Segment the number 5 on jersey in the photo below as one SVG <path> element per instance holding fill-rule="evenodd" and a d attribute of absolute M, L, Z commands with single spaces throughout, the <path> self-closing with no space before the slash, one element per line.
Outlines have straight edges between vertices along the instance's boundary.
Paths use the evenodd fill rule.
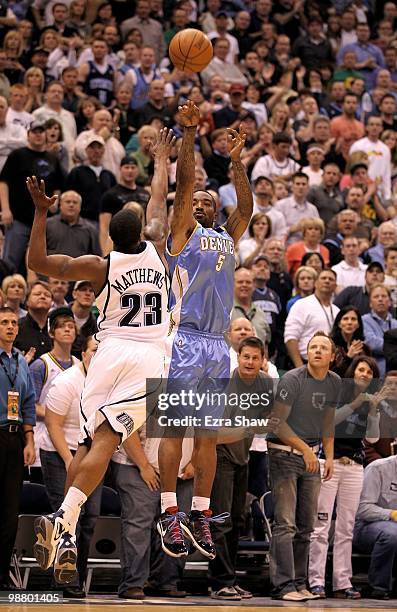
<path fill-rule="evenodd" d="M 216 267 L 216 271 L 219 272 L 221 269 L 225 260 L 225 255 L 221 254 L 220 254 L 217 261 Z"/>

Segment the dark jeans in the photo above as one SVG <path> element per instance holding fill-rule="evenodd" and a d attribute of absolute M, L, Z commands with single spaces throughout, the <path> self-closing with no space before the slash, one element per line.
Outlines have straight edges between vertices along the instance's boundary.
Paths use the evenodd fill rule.
<path fill-rule="evenodd" d="M 358 548 L 361 552 L 371 554 L 371 560 L 368 575 L 368 580 L 371 587 L 379 590 L 388 592 L 392 590 L 393 582 L 393 566 L 395 561 L 397 561 L 397 523 L 391 520 L 389 521 L 376 521 L 368 523 L 358 522 L 356 524 L 353 537 L 353 545 Z"/>
<path fill-rule="evenodd" d="M 274 503 L 274 519 L 270 555 L 270 576 L 274 589 L 274 596 L 305 588 L 307 583 L 307 572 L 310 542 L 310 536 L 313 530 L 317 507 L 317 502 L 321 483 L 320 471 L 314 474 L 306 471 L 303 457 L 284 451 L 269 448 L 269 457 L 270 479 Z"/>
<path fill-rule="evenodd" d="M 269 471 L 268 452 L 253 451 L 249 451 L 248 476 L 248 492 L 250 493 L 259 499 L 261 496 L 269 490 Z"/>
<path fill-rule="evenodd" d="M 100 514 L 100 510 L 102 490 L 102 486 L 100 484 L 89 497 L 82 508 L 76 531 L 78 552 L 77 564 L 78 578 L 76 582 L 83 586 L 87 573 L 87 565 L 90 543 L 94 531 L 97 518 Z M 46 488 L 52 511 L 58 510 L 64 499 L 65 493 L 66 471 L 64 463 L 60 455 L 56 452 L 46 451 L 40 448 L 40 456 L 44 483 Z"/>
<path fill-rule="evenodd" d="M 121 505 L 121 578 L 118 590 L 120 595 L 132 587 L 143 587 L 148 580 L 153 587 L 164 589 L 174 588 L 181 579 L 186 558 L 174 559 L 165 554 L 162 550 L 159 536 L 156 530 L 156 522 L 160 514 L 160 491 L 151 491 L 140 476 L 138 468 L 134 466 L 120 464 L 112 461 L 111 465 L 113 481 L 120 497 Z M 177 494 L 179 510 L 189 512 L 191 503 L 193 480 L 184 481 L 177 479 Z"/>
<path fill-rule="evenodd" d="M 6 229 L 4 246 L 3 251 L 3 258 L 12 268 L 15 272 L 20 271 L 21 263 L 24 268 L 24 260 L 30 236 L 31 228 L 17 220 L 14 220 L 10 227 Z M 31 203 L 27 202 L 26 205 L 31 207 Z"/>
<path fill-rule="evenodd" d="M 9 568 L 17 531 L 20 499 L 23 480 L 24 461 L 23 457 L 24 441 L 23 434 L 19 432 L 13 433 L 0 429 L 0 582 L 8 582 Z"/>
<path fill-rule="evenodd" d="M 209 579 L 212 589 L 216 590 L 235 584 L 235 569 L 239 535 L 244 522 L 244 513 L 248 481 L 248 464 L 240 465 L 234 464 L 225 457 L 218 455 L 216 472 L 211 495 L 211 508 L 215 516 L 225 511 L 231 515 L 224 523 L 213 523 L 211 529 L 216 550 L 215 560 L 209 561 L 208 568 Z"/>

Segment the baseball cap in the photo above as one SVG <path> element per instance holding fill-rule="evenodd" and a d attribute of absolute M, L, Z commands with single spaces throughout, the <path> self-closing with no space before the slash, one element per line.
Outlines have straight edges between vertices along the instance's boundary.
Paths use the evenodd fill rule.
<path fill-rule="evenodd" d="M 270 262 L 267 256 L 266 256 L 262 254 L 260 255 L 259 255 L 253 260 L 252 264 L 254 264 L 258 263 L 258 262 L 263 260 L 264 261 L 270 266 Z"/>
<path fill-rule="evenodd" d="M 103 146 L 105 146 L 105 142 L 103 138 L 101 136 L 93 134 L 89 136 L 86 142 L 86 148 L 92 144 L 94 143 L 98 143 L 102 145 Z"/>
<path fill-rule="evenodd" d="M 41 46 L 38 46 L 33 49 L 32 54 L 33 55 L 37 53 L 41 53 L 47 55 L 47 56 L 49 55 L 49 51 L 45 49 L 45 48 Z"/>
<path fill-rule="evenodd" d="M 45 129 L 45 122 L 38 120 L 34 120 L 30 125 L 28 129 L 28 131 L 32 131 L 41 129 L 43 132 Z"/>
<path fill-rule="evenodd" d="M 237 92 L 241 93 L 245 93 L 245 86 L 239 83 L 234 83 L 230 86 L 229 93 L 231 94 Z"/>
<path fill-rule="evenodd" d="M 55 320 L 55 319 L 61 316 L 66 316 L 72 318 L 70 319 L 74 319 L 74 317 L 73 313 L 70 308 L 66 307 L 67 306 L 64 306 L 56 308 L 49 313 L 49 317 L 48 317 L 50 326 Z"/>
<path fill-rule="evenodd" d="M 379 269 L 382 272 L 384 272 L 384 268 L 382 264 L 379 262 L 374 261 L 367 265 L 367 271 L 370 271 L 374 269 L 375 268 Z"/>
<path fill-rule="evenodd" d="M 124 157 L 123 157 L 120 163 L 120 166 L 129 165 L 129 164 L 138 165 L 137 160 L 132 156 L 126 156 Z"/>
<path fill-rule="evenodd" d="M 92 282 L 88 280 L 78 280 L 80 281 L 76 281 L 74 286 L 73 289 L 73 290 L 77 290 L 82 288 L 87 285 L 89 285 L 92 289 Z"/>

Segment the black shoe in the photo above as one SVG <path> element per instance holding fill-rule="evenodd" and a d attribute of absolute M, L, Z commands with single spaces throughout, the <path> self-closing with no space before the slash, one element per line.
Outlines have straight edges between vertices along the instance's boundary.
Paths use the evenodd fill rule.
<path fill-rule="evenodd" d="M 187 592 L 183 590 L 178 589 L 177 587 L 169 588 L 159 588 L 149 585 L 144 588 L 145 595 L 153 597 L 181 598 L 185 598 L 187 596 Z"/>
<path fill-rule="evenodd" d="M 33 548 L 35 557 L 39 566 L 44 570 L 50 569 L 54 561 L 59 543 L 63 534 L 67 530 L 67 526 L 64 520 L 64 510 L 58 510 L 57 512 L 47 515 L 38 517 L 35 521 L 34 528 L 37 540 Z"/>
<path fill-rule="evenodd" d="M 381 590 L 376 589 L 372 589 L 368 595 L 368 598 L 373 599 L 385 600 L 389 600 L 390 596 L 389 592 Z"/>
<path fill-rule="evenodd" d="M 146 597 L 145 596 L 143 589 L 140 587 L 131 587 L 131 588 L 124 592 L 119 594 L 118 597 L 124 599 L 138 600 L 142 600 Z"/>
<path fill-rule="evenodd" d="M 57 549 L 54 564 L 54 577 L 57 583 L 62 584 L 71 583 L 76 576 L 77 571 L 76 567 L 77 559 L 77 548 L 75 536 L 65 531 L 61 538 Z"/>
<path fill-rule="evenodd" d="M 176 558 L 186 556 L 188 555 L 188 550 L 185 543 L 183 530 L 186 519 L 186 514 L 178 511 L 178 507 L 171 507 L 161 514 L 157 524 L 157 530 L 161 539 L 162 548 L 167 555 Z"/>
<path fill-rule="evenodd" d="M 224 522 L 226 518 L 230 515 L 227 513 L 213 517 L 211 510 L 197 511 L 199 510 L 191 510 L 188 519 L 188 523 L 181 525 L 187 536 L 192 542 L 193 544 L 202 554 L 210 559 L 214 559 L 216 555 L 215 545 L 214 545 L 210 529 L 210 522 Z"/>
<path fill-rule="evenodd" d="M 350 588 L 338 590 L 333 592 L 333 596 L 334 598 L 345 599 L 361 599 L 361 595 L 360 591 L 359 591 L 353 587 Z"/>
<path fill-rule="evenodd" d="M 86 594 L 84 589 L 81 588 L 76 586 L 77 587 L 67 587 L 62 590 L 63 596 L 66 598 L 86 598 Z"/>

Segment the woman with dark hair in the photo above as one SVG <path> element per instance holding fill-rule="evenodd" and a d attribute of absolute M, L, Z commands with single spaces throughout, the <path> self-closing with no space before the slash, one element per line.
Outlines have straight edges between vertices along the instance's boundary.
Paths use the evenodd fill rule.
<path fill-rule="evenodd" d="M 351 364 L 353 359 L 360 355 L 371 355 L 371 351 L 364 343 L 364 336 L 363 325 L 361 315 L 357 307 L 348 305 L 342 308 L 338 313 L 336 317 L 330 334 L 336 346 L 335 358 L 333 364 L 332 370 L 341 376 L 345 376 L 346 371 Z"/>
<path fill-rule="evenodd" d="M 50 118 L 46 121 L 45 126 L 47 141 L 46 150 L 54 154 L 58 159 L 66 174 L 69 170 L 69 154 L 65 145 L 62 126 L 58 120 L 54 118 Z"/>
<path fill-rule="evenodd" d="M 248 231 L 250 238 L 247 238 L 241 241 L 239 245 L 238 251 L 240 259 L 242 265 L 248 267 L 257 256 L 262 253 L 262 248 L 263 250 L 265 240 L 271 235 L 272 227 L 271 219 L 265 213 L 255 213 L 252 217 L 248 227 Z"/>
<path fill-rule="evenodd" d="M 379 437 L 379 416 L 378 405 L 384 398 L 384 390 L 374 394 L 368 392 L 373 381 L 379 377 L 379 370 L 375 360 L 366 356 L 356 356 L 345 374 L 350 381 L 345 380 L 342 390 L 340 405 L 335 414 L 335 434 L 333 472 L 332 478 L 327 481 L 322 481 L 318 501 L 317 516 L 311 538 L 309 568 L 310 591 L 321 598 L 325 598 L 325 574 L 328 545 L 328 538 L 335 501 L 337 505 L 337 516 L 335 526 L 333 566 L 333 594 L 335 598 L 350 599 L 361 599 L 361 594 L 351 585 L 352 569 L 351 562 L 353 530 L 363 482 L 364 438 L 376 441 Z M 320 454 L 320 468 L 323 469 L 324 460 Z"/>
<path fill-rule="evenodd" d="M 303 255 L 301 261 L 300 266 L 308 266 L 313 268 L 318 274 L 325 269 L 325 263 L 321 253 L 315 252 L 308 252 Z"/>

